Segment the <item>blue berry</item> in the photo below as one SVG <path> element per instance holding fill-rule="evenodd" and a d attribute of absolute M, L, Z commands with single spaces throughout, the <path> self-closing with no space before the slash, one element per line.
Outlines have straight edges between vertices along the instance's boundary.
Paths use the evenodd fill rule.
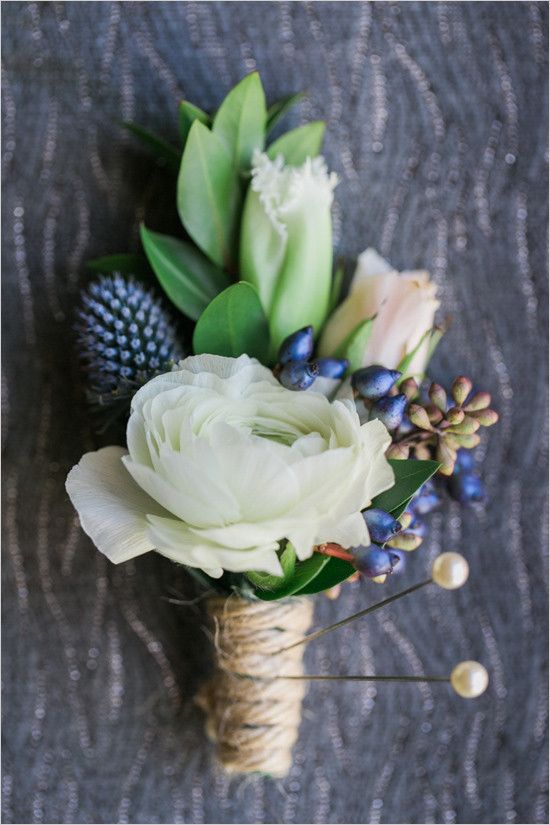
<path fill-rule="evenodd" d="M 405 395 L 400 394 L 393 396 L 384 396 L 374 403 L 371 409 L 370 419 L 380 419 L 388 430 L 395 430 L 401 424 L 407 403 L 407 399 Z"/>
<path fill-rule="evenodd" d="M 451 476 L 448 480 L 448 489 L 451 497 L 463 504 L 468 504 L 474 502 L 479 502 L 485 500 L 485 487 L 480 477 L 474 473 L 464 472 L 463 471 Z"/>
<path fill-rule="evenodd" d="M 372 365 L 365 368 L 360 369 L 355 372 L 352 377 L 352 386 L 358 393 L 362 397 L 372 401 L 376 401 L 387 395 L 401 375 L 399 371 L 395 370 L 391 370 L 378 365 Z"/>
<path fill-rule="evenodd" d="M 400 559 L 398 555 L 392 551 L 388 551 L 372 543 L 369 547 L 361 546 L 354 549 L 354 565 L 360 573 L 369 578 L 373 578 L 382 575 L 388 575 L 392 573 L 394 568 L 399 564 Z"/>
<path fill-rule="evenodd" d="M 319 370 L 319 376 L 322 377 L 336 379 L 342 379 L 348 367 L 349 362 L 345 359 L 325 358 L 317 358 L 314 362 L 317 366 Z"/>
<path fill-rule="evenodd" d="M 308 361 L 313 353 L 314 345 L 313 326 L 307 326 L 289 335 L 282 343 L 279 350 L 279 363 L 284 364 L 291 362 L 297 362 Z"/>
<path fill-rule="evenodd" d="M 372 508 L 363 512 L 363 516 L 369 530 L 369 533 L 372 541 L 378 544 L 384 544 L 397 533 L 402 529 L 400 523 L 390 514 L 383 510 L 376 508 Z"/>
<path fill-rule="evenodd" d="M 475 463 L 473 453 L 473 451 L 461 448 L 457 452 L 457 458 L 455 466 L 455 473 L 462 471 L 469 472 L 474 470 Z"/>
<path fill-rule="evenodd" d="M 427 532 L 427 528 L 426 523 L 415 514 L 413 514 L 413 517 L 406 529 L 407 532 L 415 535 L 421 538 L 425 537 Z"/>
<path fill-rule="evenodd" d="M 428 514 L 438 507 L 441 501 L 440 497 L 435 488 L 433 481 L 427 480 L 410 502 L 409 508 L 417 515 L 423 516 Z"/>
<path fill-rule="evenodd" d="M 301 391 L 306 390 L 312 385 L 319 373 L 317 367 L 314 363 L 310 363 L 303 361 L 286 363 L 283 367 L 278 377 L 280 382 L 285 388 L 295 391 Z"/>

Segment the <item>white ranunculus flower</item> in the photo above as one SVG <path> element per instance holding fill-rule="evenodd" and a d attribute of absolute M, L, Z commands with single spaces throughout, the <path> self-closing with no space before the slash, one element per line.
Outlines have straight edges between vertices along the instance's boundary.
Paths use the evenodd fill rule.
<path fill-rule="evenodd" d="M 277 552 L 281 539 L 290 539 L 300 560 L 310 556 L 316 544 L 332 541 L 347 547 L 365 543 L 370 539 L 361 512 L 376 495 L 394 484 L 393 472 L 384 455 L 391 439 L 379 420 L 361 426 L 352 401 L 329 402 L 320 392 L 288 392 L 261 363 L 244 355 L 237 359 L 203 355 L 186 358 L 175 371 L 153 378 L 134 397 L 127 431 L 128 451 L 112 446 L 85 455 L 69 474 L 66 487 L 84 529 L 107 558 L 117 563 L 154 549 L 177 562 L 205 570 L 210 576 L 220 576 L 224 570 L 241 571 L 251 570 L 281 575 Z"/>
<path fill-rule="evenodd" d="M 346 338 L 363 320 L 375 316 L 372 332 L 363 356 L 363 366 L 379 364 L 388 368 L 397 368 L 404 356 L 413 351 L 426 333 L 433 327 L 435 314 L 439 304 L 436 295 L 437 288 L 425 271 L 398 272 L 373 249 L 368 249 L 358 257 L 357 266 L 348 296 L 334 312 L 325 326 L 320 343 L 320 355 L 332 355 Z M 414 357 L 407 371 L 409 375 L 422 375 L 425 369 L 429 343 L 427 339 Z"/>

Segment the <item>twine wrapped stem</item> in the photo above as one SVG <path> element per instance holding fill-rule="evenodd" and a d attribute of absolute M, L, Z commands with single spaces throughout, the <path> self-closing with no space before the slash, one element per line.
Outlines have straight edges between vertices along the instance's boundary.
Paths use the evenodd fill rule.
<path fill-rule="evenodd" d="M 216 597 L 209 600 L 208 611 L 213 623 L 216 658 L 216 671 L 210 680 L 199 690 L 195 701 L 207 714 L 206 726 L 209 736 L 216 742 L 219 761 L 229 773 L 263 772 L 279 778 L 286 776 L 292 764 L 292 750 L 298 735 L 302 702 L 307 686 L 307 682 L 276 679 L 281 673 L 303 675 L 303 646 L 284 648 L 303 638 L 312 622 L 313 604 L 308 598 L 297 598 L 281 601 L 252 601 L 233 596 L 227 598 Z"/>

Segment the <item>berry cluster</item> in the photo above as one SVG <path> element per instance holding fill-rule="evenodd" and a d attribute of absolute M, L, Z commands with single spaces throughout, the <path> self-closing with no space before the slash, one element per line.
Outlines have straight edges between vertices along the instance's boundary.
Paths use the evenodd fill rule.
<path fill-rule="evenodd" d="M 406 379 L 396 386 L 402 373 L 374 365 L 359 370 L 352 375 L 352 384 L 356 398 L 360 398 L 369 412 L 369 418 L 379 418 L 392 433 L 393 441 L 387 453 L 389 458 L 402 459 L 413 457 L 421 459 L 435 458 L 441 465 L 439 473 L 444 476 L 453 476 L 460 451 L 471 450 L 479 444 L 480 438 L 477 432 L 478 428 L 493 426 L 498 420 L 498 414 L 490 408 L 491 396 L 486 392 L 472 392 L 472 382 L 466 376 L 459 376 L 452 383 L 449 399 L 444 387 L 434 382 L 428 387 L 426 400 L 422 398 L 422 389 L 413 378 Z M 467 485 L 472 494 L 460 494 L 470 500 L 475 500 L 473 493 L 474 481 L 470 472 Z"/>
<path fill-rule="evenodd" d="M 307 326 L 293 333 L 284 340 L 280 347 L 278 355 L 278 363 L 274 371 L 282 385 L 289 390 L 298 391 L 307 390 L 314 382 L 317 377 L 337 379 L 343 378 L 348 366 L 347 359 L 325 358 L 313 358 L 314 344 L 313 326 Z"/>

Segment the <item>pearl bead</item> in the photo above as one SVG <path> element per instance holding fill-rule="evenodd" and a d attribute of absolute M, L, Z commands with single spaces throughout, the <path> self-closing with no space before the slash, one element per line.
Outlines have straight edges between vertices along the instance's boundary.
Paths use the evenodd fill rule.
<path fill-rule="evenodd" d="M 457 694 L 464 698 L 475 698 L 479 696 L 486 690 L 489 679 L 488 673 L 484 666 L 475 661 L 464 661 L 456 665 L 451 674 L 450 680 L 453 688 Z"/>
<path fill-rule="evenodd" d="M 447 552 L 440 555 L 436 558 L 432 568 L 432 578 L 434 582 L 444 589 L 453 590 L 461 587 L 467 581 L 469 574 L 469 565 L 465 558 L 461 555 L 455 552 Z"/>

